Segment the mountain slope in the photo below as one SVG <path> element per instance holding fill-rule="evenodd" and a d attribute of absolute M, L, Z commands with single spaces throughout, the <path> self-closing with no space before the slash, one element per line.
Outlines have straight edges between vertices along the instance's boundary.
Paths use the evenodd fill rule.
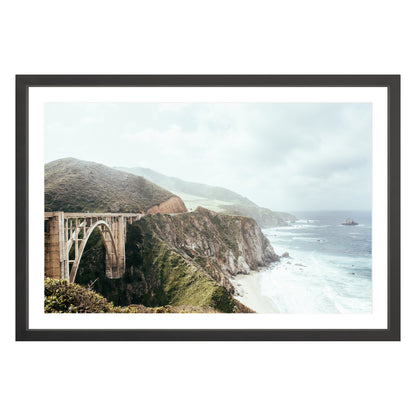
<path fill-rule="evenodd" d="M 267 208 L 260 207 L 246 197 L 225 188 L 210 186 L 209 185 L 185 181 L 175 177 L 170 177 L 159 173 L 150 169 L 138 167 L 130 168 L 116 167 L 121 171 L 128 172 L 133 174 L 140 175 L 166 189 L 179 195 L 185 203 L 188 209 L 192 210 L 199 206 L 221 213 L 232 215 L 240 215 L 249 216 L 256 220 L 261 228 L 268 228 L 278 226 L 285 226 L 289 222 L 295 221 L 296 217 L 288 213 L 273 211 Z"/>
<path fill-rule="evenodd" d="M 252 201 L 228 189 L 199 183 L 189 182 L 183 180 L 175 177 L 170 177 L 159 173 L 150 169 L 138 167 L 131 168 L 115 167 L 119 170 L 142 176 L 147 179 L 173 192 L 183 193 L 213 200 L 218 200 L 232 203 L 253 206 L 257 206 Z"/>
<path fill-rule="evenodd" d="M 124 173 L 101 164 L 79 160 L 72 158 L 64 158 L 45 164 L 45 211 L 89 212 L 149 212 L 161 212 L 170 213 L 187 212 L 186 207 L 181 199 L 172 193 L 143 178 L 132 174 Z"/>

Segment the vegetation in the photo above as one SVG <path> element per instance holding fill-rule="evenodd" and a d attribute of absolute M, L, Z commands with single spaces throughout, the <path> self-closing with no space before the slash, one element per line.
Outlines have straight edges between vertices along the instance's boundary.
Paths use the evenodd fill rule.
<path fill-rule="evenodd" d="M 170 192 L 141 177 L 116 170 L 97 163 L 83 161 L 72 158 L 66 158 L 51 162 L 45 165 L 45 211 L 89 212 L 144 212 L 151 207 L 167 200 L 174 195 Z"/>
<path fill-rule="evenodd" d="M 119 307 L 115 306 L 105 298 L 90 289 L 74 283 L 69 284 L 66 280 L 61 280 L 45 278 L 45 288 L 44 309 L 45 313 L 216 313 L 214 309 L 209 307 L 203 308 L 191 306 L 173 306 L 169 305 L 153 308 L 149 308 L 142 305 L 130 305 L 126 307 Z"/>
<path fill-rule="evenodd" d="M 74 283 L 70 284 L 65 280 L 61 280 L 46 278 L 45 281 L 45 289 L 44 310 L 48 313 L 54 312 L 59 313 L 88 313 L 105 313 L 114 312 L 114 308 L 113 304 L 103 297 L 91 290 Z"/>

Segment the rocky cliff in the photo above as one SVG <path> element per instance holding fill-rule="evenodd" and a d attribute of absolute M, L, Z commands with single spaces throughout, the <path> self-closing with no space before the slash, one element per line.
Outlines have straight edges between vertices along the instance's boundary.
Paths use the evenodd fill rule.
<path fill-rule="evenodd" d="M 233 294 L 234 288 L 230 279 L 240 273 L 246 274 L 279 259 L 269 242 L 255 221 L 248 217 L 230 216 L 216 213 L 203 208 L 199 208 L 195 211 L 187 214 L 169 215 L 158 214 L 145 216 L 133 225 L 136 231 L 137 247 L 137 256 L 143 256 L 143 249 L 158 246 L 166 253 L 162 256 L 157 250 L 157 256 L 161 259 L 168 253 L 173 253 L 181 259 L 189 270 L 196 271 L 213 280 L 226 289 L 228 293 Z M 166 266 L 166 262 L 160 265 L 162 269 Z M 160 260 L 153 259 L 155 265 Z"/>

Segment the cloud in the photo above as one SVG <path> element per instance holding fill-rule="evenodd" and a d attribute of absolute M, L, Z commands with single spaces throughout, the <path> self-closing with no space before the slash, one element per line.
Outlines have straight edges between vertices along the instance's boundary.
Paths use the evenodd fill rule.
<path fill-rule="evenodd" d="M 282 210 L 325 209 L 367 209 L 371 207 L 371 105 L 348 103 L 302 103 L 296 104 L 274 103 L 190 103 L 186 104 L 154 103 L 62 104 L 50 103 L 45 108 L 45 157 L 47 161 L 69 156 L 96 161 L 112 166 L 139 166 L 151 168 L 162 173 L 192 181 L 227 187 L 248 197 L 260 205 Z"/>

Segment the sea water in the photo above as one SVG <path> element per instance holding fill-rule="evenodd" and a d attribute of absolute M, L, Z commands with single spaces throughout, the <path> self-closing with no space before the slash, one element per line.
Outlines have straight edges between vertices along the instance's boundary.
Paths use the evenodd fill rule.
<path fill-rule="evenodd" d="M 289 226 L 266 229 L 262 230 L 268 238 L 277 254 L 289 253 L 289 257 L 283 257 L 260 275 L 260 291 L 276 306 L 280 313 L 372 313 L 372 285 L 371 258 L 372 253 L 371 212 L 337 212 L 304 212 L 294 213 L 298 220 Z M 340 225 L 348 216 L 359 224 L 352 226 Z"/>

